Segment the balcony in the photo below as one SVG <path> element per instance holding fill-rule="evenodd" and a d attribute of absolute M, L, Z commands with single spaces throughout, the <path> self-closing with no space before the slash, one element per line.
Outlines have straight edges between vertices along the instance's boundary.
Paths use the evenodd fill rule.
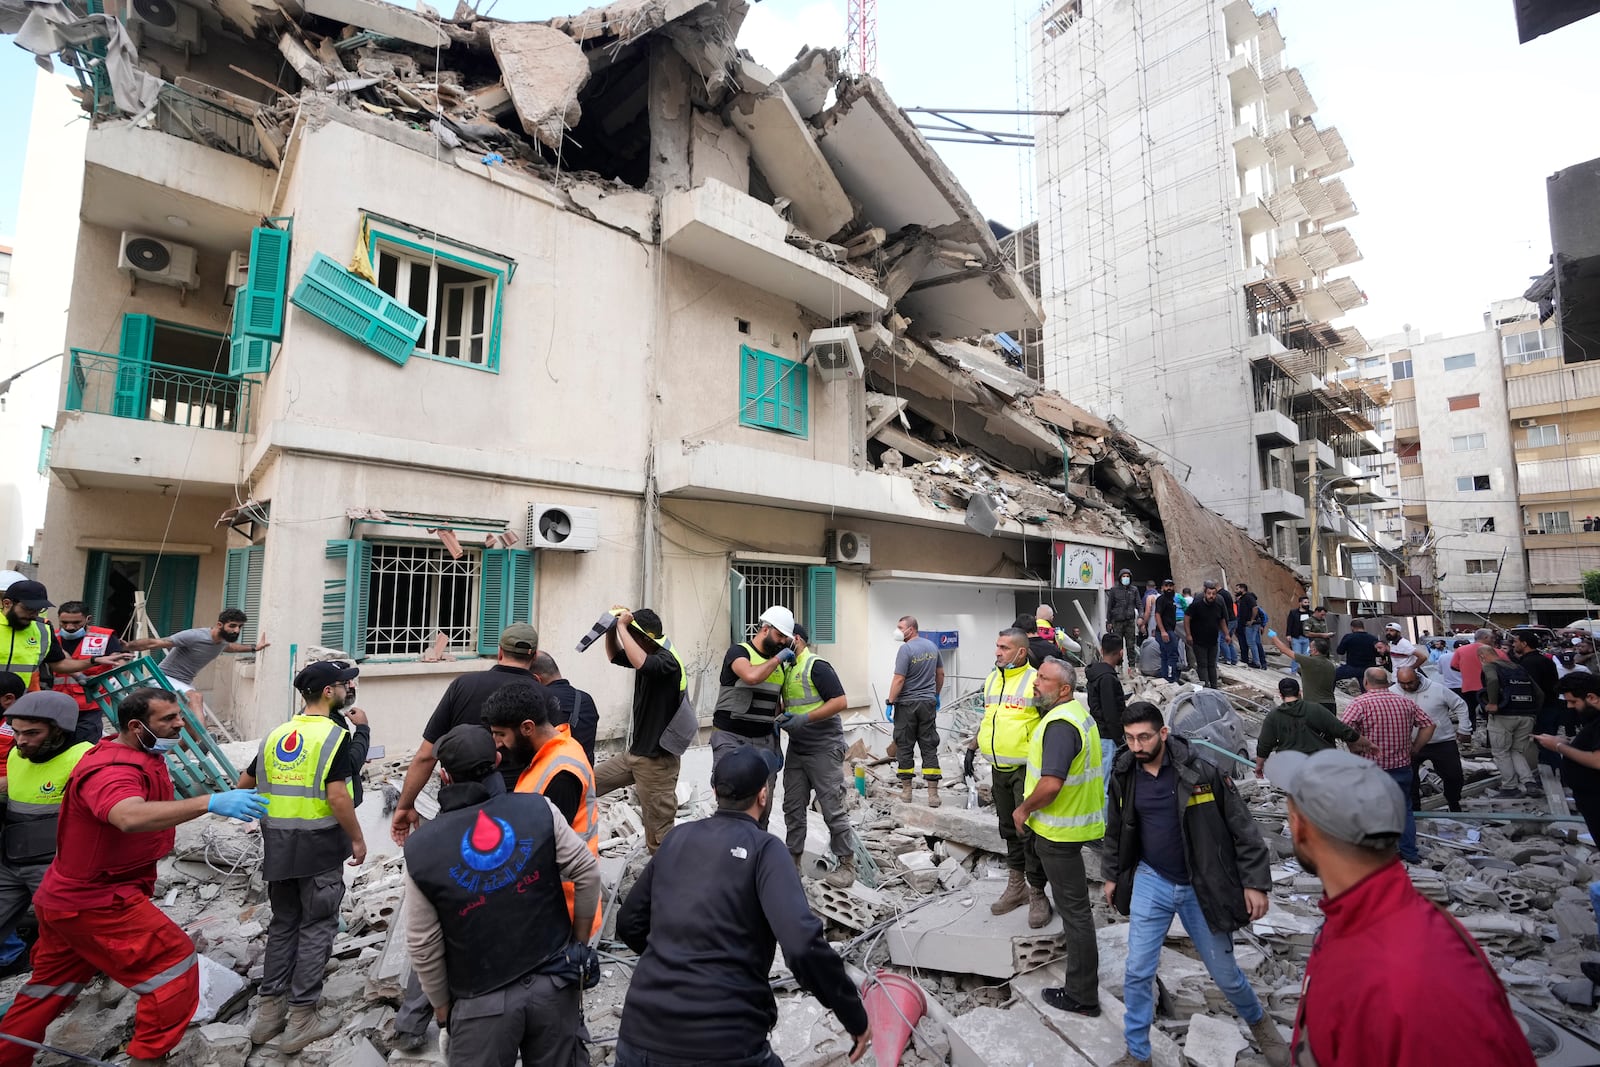
<path fill-rule="evenodd" d="M 1237 110 L 1261 98 L 1262 94 L 1262 82 L 1259 73 L 1251 59 L 1246 55 L 1237 55 L 1224 64 L 1223 71 L 1229 82 L 1233 108 Z"/>
<path fill-rule="evenodd" d="M 1314 321 L 1328 322 L 1366 304 L 1368 298 L 1350 278 L 1337 278 L 1326 281 L 1323 285 L 1306 287 L 1302 295 L 1302 303 L 1307 318 Z"/>
<path fill-rule="evenodd" d="M 1334 469 L 1336 465 L 1336 458 L 1332 448 L 1325 441 L 1314 439 L 1308 440 L 1302 439 L 1296 448 L 1294 454 L 1297 464 L 1307 464 L 1314 454 L 1319 469 L 1328 470 Z"/>
<path fill-rule="evenodd" d="M 1419 424 L 1416 399 L 1396 400 L 1392 407 L 1395 432 L 1397 439 L 1418 439 Z"/>
<path fill-rule="evenodd" d="M 1241 124 L 1234 129 L 1231 138 L 1237 166 L 1241 169 L 1251 169 L 1265 165 L 1271 158 L 1267 145 L 1254 124 Z"/>
<path fill-rule="evenodd" d="M 1600 489 L 1600 454 L 1559 459 L 1517 463 L 1517 477 L 1520 494 L 1525 497 L 1553 494 L 1569 494 L 1577 491 Z"/>
<path fill-rule="evenodd" d="M 1574 403 L 1581 410 L 1600 405 L 1600 362 L 1586 362 L 1528 374 L 1506 374 L 1507 402 L 1511 418 L 1531 417 L 1560 413 L 1565 404 L 1570 411 Z"/>
<path fill-rule="evenodd" d="M 1257 194 L 1246 194 L 1237 202 L 1236 209 L 1245 236 L 1251 236 L 1277 228 L 1278 223 L 1271 210 L 1267 201 Z"/>
<path fill-rule="evenodd" d="M 1232 0 L 1223 7 L 1224 22 L 1229 46 L 1236 46 L 1255 37 L 1259 31 L 1259 19 L 1250 0 Z"/>
<path fill-rule="evenodd" d="M 1306 515 L 1306 504 L 1303 498 L 1286 489 L 1270 487 L 1261 490 L 1261 514 L 1268 523 L 1279 521 L 1304 520 Z"/>
<path fill-rule="evenodd" d="M 1293 446 L 1299 444 L 1299 432 L 1296 424 L 1291 418 L 1276 410 L 1259 410 L 1252 415 L 1252 426 L 1256 442 L 1259 446 L 1271 449 Z"/>
<path fill-rule="evenodd" d="M 70 488 L 80 485 L 124 485 L 167 481 L 232 487 L 237 481 L 241 447 L 250 428 L 254 384 L 251 380 L 79 349 L 71 351 L 62 425 L 53 445 L 51 467 Z"/>

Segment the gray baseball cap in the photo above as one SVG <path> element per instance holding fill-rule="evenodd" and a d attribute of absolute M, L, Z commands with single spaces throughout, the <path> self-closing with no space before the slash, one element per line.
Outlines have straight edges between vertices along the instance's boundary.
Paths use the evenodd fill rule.
<path fill-rule="evenodd" d="M 1370 846 L 1390 843 L 1404 831 L 1407 801 L 1397 783 L 1371 760 L 1337 749 L 1327 749 L 1311 755 L 1287 751 L 1275 752 L 1267 759 L 1264 770 L 1271 783 L 1291 796 L 1302 815 L 1328 836 L 1352 844 Z"/>

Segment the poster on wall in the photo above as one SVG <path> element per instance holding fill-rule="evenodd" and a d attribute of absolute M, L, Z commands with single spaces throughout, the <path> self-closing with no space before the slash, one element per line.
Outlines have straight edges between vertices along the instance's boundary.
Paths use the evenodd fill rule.
<path fill-rule="evenodd" d="M 1111 550 L 1105 547 L 1081 545 L 1058 541 L 1053 543 L 1053 567 L 1052 584 L 1053 588 L 1096 590 L 1105 589 L 1111 562 Z"/>

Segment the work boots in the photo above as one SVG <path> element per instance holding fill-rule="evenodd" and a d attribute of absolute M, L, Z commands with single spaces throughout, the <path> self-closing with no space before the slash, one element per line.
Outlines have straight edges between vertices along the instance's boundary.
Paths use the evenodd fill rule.
<path fill-rule="evenodd" d="M 254 1045 L 264 1044 L 283 1031 L 287 1024 L 287 995 L 261 996 L 256 1018 L 249 1035 L 250 1039 Z"/>
<path fill-rule="evenodd" d="M 289 1007 L 287 1028 L 274 1047 L 279 1051 L 288 1054 L 297 1054 L 311 1043 L 338 1033 L 342 1023 L 337 1017 L 320 1015 L 315 1005 L 294 1005 Z"/>
<path fill-rule="evenodd" d="M 823 881 L 831 887 L 842 889 L 847 888 L 856 881 L 856 858 L 853 853 L 837 857 L 838 861 L 836 868 L 825 875 Z"/>
<path fill-rule="evenodd" d="M 1051 919 L 1053 912 L 1044 889 L 1027 886 L 1028 910 L 1028 924 L 1031 929 L 1038 929 L 1044 927 Z"/>
<path fill-rule="evenodd" d="M 928 806 L 935 809 L 941 805 L 941 800 L 940 789 L 941 783 L 939 779 L 928 779 L 926 783 L 928 794 Z"/>
<path fill-rule="evenodd" d="M 914 797 L 915 782 L 912 778 L 907 777 L 902 779 L 900 783 L 901 793 L 901 801 L 907 803 L 914 803 Z"/>
<path fill-rule="evenodd" d="M 1290 1067 L 1290 1050 L 1270 1015 L 1263 1014 L 1262 1018 L 1249 1027 L 1263 1055 L 1270 1067 Z"/>
<path fill-rule="evenodd" d="M 1009 913 L 1029 901 L 1029 891 L 1022 871 L 1010 870 L 1006 887 L 1001 896 L 991 906 L 991 913 L 998 916 Z"/>

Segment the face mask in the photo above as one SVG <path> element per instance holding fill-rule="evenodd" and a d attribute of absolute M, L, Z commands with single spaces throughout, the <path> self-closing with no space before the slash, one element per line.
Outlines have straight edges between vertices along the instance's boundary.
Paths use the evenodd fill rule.
<path fill-rule="evenodd" d="M 32 763 L 47 763 L 67 747 L 69 738 L 63 734 L 46 741 L 41 747 L 30 756 L 25 757 Z"/>
<path fill-rule="evenodd" d="M 74 640 L 83 636 L 86 632 L 86 628 L 80 628 L 73 630 L 62 629 L 59 635 L 68 640 Z"/>
<path fill-rule="evenodd" d="M 893 640 L 896 642 L 902 642 L 906 640 L 904 632 L 897 628 L 895 632 Z"/>
<path fill-rule="evenodd" d="M 1120 585 L 1126 586 L 1130 585 L 1131 578 L 1124 576 L 1120 580 Z"/>
<path fill-rule="evenodd" d="M 162 738 L 155 736 L 144 723 L 138 722 L 139 728 L 151 738 L 148 742 L 141 741 L 146 751 L 155 754 L 164 754 L 177 748 L 180 742 L 180 738 Z"/>

